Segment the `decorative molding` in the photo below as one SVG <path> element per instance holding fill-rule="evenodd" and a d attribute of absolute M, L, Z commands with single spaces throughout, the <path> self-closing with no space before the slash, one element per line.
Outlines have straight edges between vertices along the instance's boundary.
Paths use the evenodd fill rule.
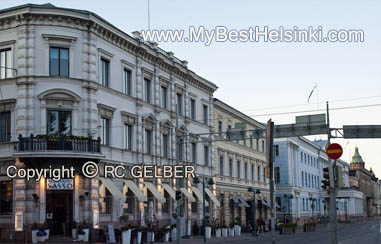
<path fill-rule="evenodd" d="M 42 34 L 42 37 L 45 41 L 46 42 L 50 44 L 59 44 L 69 46 L 74 46 L 77 40 L 77 37 L 67 36 L 62 35 L 46 34 Z"/>
<path fill-rule="evenodd" d="M 98 103 L 97 105 L 99 114 L 101 115 L 99 116 L 110 119 L 113 117 L 113 114 L 116 109 L 116 108 L 111 107 L 103 104 Z"/>
<path fill-rule="evenodd" d="M 5 112 L 14 110 L 16 102 L 16 99 L 3 99 L 5 100 L 0 100 L 0 112 Z"/>
<path fill-rule="evenodd" d="M 111 53 L 101 48 L 99 48 L 97 49 L 100 54 L 106 58 L 111 59 L 113 58 L 114 54 Z"/>
<path fill-rule="evenodd" d="M 137 116 L 133 114 L 123 111 L 121 111 L 121 115 L 123 123 L 131 125 L 135 125 L 137 120 Z"/>

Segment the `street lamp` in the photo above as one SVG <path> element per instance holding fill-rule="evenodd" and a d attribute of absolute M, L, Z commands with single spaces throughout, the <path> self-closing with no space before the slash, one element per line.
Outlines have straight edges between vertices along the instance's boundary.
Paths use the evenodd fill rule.
<path fill-rule="evenodd" d="M 314 217 L 314 209 L 315 207 L 314 202 L 317 200 L 314 198 L 310 197 L 309 199 L 311 202 L 312 217 L 313 220 Z"/>
<path fill-rule="evenodd" d="M 205 196 L 205 184 L 207 183 L 209 185 L 213 185 L 214 183 L 213 179 L 211 178 L 208 179 L 206 183 L 206 178 L 203 178 L 202 182 L 198 177 L 195 177 L 193 181 L 195 185 L 196 184 L 202 183 L 203 189 L 203 221 L 204 239 L 204 243 L 206 243 L 206 215 Z"/>
<path fill-rule="evenodd" d="M 292 222 L 291 211 L 291 205 L 290 200 L 293 199 L 293 195 L 291 194 L 284 194 L 284 198 L 288 199 L 288 209 L 290 221 Z"/>
<path fill-rule="evenodd" d="M 262 192 L 258 189 L 257 188 L 254 192 L 254 190 L 251 186 L 250 188 L 249 186 L 248 191 L 249 192 L 253 193 L 253 201 L 252 205 L 253 209 L 253 235 L 255 239 L 256 233 L 256 194 L 260 194 Z"/>

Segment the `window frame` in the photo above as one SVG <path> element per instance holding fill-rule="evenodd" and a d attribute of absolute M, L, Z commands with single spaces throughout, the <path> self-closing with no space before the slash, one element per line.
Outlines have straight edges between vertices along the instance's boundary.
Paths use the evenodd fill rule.
<path fill-rule="evenodd" d="M 0 185 L 10 183 L 10 197 L 7 201 L 3 200 L 5 201 L 3 202 L 8 202 L 9 206 L 6 206 L 10 209 L 5 209 L 9 211 L 3 211 L 2 201 L 0 201 L 0 216 L 12 215 L 13 207 L 14 200 L 13 202 L 14 193 L 13 186 L 14 188 L 13 180 L 2 180 L 1 182 L 0 180 Z M 5 186 L 5 199 L 7 198 L 7 194 L 9 194 L 8 189 L 9 186 Z M 0 193 L 2 193 L 2 190 L 1 192 L 2 187 L 0 187 Z"/>
<path fill-rule="evenodd" d="M 11 111 L 2 111 L 4 112 L 0 112 L 0 120 L 5 120 L 5 124 L 6 124 L 4 128 L 5 130 L 4 133 L 4 140 L 2 140 L 1 136 L 0 137 L 0 142 L 10 142 L 12 137 L 12 115 Z M 2 135 L 3 134 L 0 130 L 0 134 L 1 135 Z M 2 118 L 2 116 L 3 115 L 6 117 Z M 1 131 L 3 128 L 0 128 Z"/>
<path fill-rule="evenodd" d="M 145 153 L 151 155 L 153 154 L 153 149 L 152 151 L 153 143 L 153 134 L 152 130 L 145 129 L 144 131 L 145 137 L 144 135 L 145 143 Z"/>
<path fill-rule="evenodd" d="M 106 58 L 103 56 L 102 55 L 100 59 L 101 67 L 101 82 L 100 84 L 104 87 L 109 88 L 110 86 L 110 72 L 111 60 Z M 107 74 L 105 75 L 103 70 L 104 66 L 103 64 L 105 64 L 105 70 Z M 104 79 L 105 77 L 105 81 Z"/>
<path fill-rule="evenodd" d="M 146 77 L 144 77 L 144 101 L 147 103 L 151 104 L 152 102 L 152 83 L 151 79 L 149 79 Z"/>
<path fill-rule="evenodd" d="M 69 113 L 70 115 L 70 131 L 68 135 L 72 135 L 73 121 L 72 122 L 73 116 L 73 111 L 69 110 L 55 109 L 47 109 L 46 112 L 46 132 L 48 135 L 53 133 L 49 133 L 48 128 L 49 130 L 49 120 L 48 122 L 49 116 L 49 112 L 57 112 L 58 116 L 57 120 L 58 122 L 58 135 L 62 136 L 60 129 L 60 114 L 63 113 Z"/>
<path fill-rule="evenodd" d="M 165 86 L 162 85 L 160 89 L 161 89 L 161 104 L 162 108 L 167 109 L 168 109 L 168 88 L 169 87 Z"/>
<path fill-rule="evenodd" d="M 110 119 L 105 117 L 101 117 L 101 144 L 106 146 L 110 146 L 110 140 L 111 142 L 110 133 L 110 123 L 111 123 Z"/>
<path fill-rule="evenodd" d="M 124 126 L 124 149 L 128 150 L 132 150 L 132 140 L 133 126 L 130 124 L 125 123 Z"/>
<path fill-rule="evenodd" d="M 0 80 L 4 79 L 13 78 L 14 76 L 13 72 L 15 72 L 14 67 L 14 65 L 13 48 L 8 46 L 9 47 L 4 47 L 0 49 Z M 5 55 L 4 61 L 5 59 L 5 65 L 2 64 L 1 54 L 5 52 L 4 57 Z M 8 53 L 9 51 L 10 60 L 8 60 Z M 8 61 L 10 61 L 10 66 L 7 66 Z M 4 72 L 4 78 L 2 78 L 2 72 Z M 7 75 L 10 74 L 10 76 Z"/>
<path fill-rule="evenodd" d="M 49 76 L 64 77 L 70 77 L 70 48 L 66 47 L 62 47 L 51 45 L 53 46 L 49 46 Z M 51 53 L 52 49 L 58 49 L 58 74 L 56 75 L 52 74 L 52 70 Z M 67 75 L 62 75 L 61 72 L 61 50 L 67 50 L 67 58 L 68 56 L 67 65 Z"/>
<path fill-rule="evenodd" d="M 208 125 L 209 116 L 208 112 L 209 114 L 209 110 L 208 105 L 204 104 L 203 105 L 203 123 L 206 125 Z"/>
<path fill-rule="evenodd" d="M 209 166 L 210 163 L 209 160 L 210 162 L 209 157 L 209 146 L 204 146 L 204 164 L 205 166 Z"/>
<path fill-rule="evenodd" d="M 129 96 L 131 96 L 132 86 L 132 70 L 131 70 L 126 67 L 124 67 L 123 72 L 123 93 Z M 128 79 L 126 78 L 129 77 Z"/>
<path fill-rule="evenodd" d="M 196 120 L 196 100 L 192 98 L 190 98 L 190 109 L 191 111 L 190 116 L 192 120 Z"/>

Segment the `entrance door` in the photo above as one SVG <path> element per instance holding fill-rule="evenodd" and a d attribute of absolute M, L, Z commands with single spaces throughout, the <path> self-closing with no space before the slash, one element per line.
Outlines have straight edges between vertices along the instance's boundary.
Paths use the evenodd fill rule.
<path fill-rule="evenodd" d="M 47 199 L 46 207 L 47 219 L 48 224 L 51 231 L 52 235 L 62 235 L 71 236 L 71 229 L 73 218 L 73 191 L 69 190 L 61 190 L 63 191 L 56 190 L 47 191 Z"/>

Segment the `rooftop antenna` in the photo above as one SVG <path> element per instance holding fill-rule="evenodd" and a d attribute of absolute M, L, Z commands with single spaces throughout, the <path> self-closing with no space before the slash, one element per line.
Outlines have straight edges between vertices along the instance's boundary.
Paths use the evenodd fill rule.
<path fill-rule="evenodd" d="M 148 30 L 150 30 L 150 0 L 147 0 L 148 6 Z"/>

